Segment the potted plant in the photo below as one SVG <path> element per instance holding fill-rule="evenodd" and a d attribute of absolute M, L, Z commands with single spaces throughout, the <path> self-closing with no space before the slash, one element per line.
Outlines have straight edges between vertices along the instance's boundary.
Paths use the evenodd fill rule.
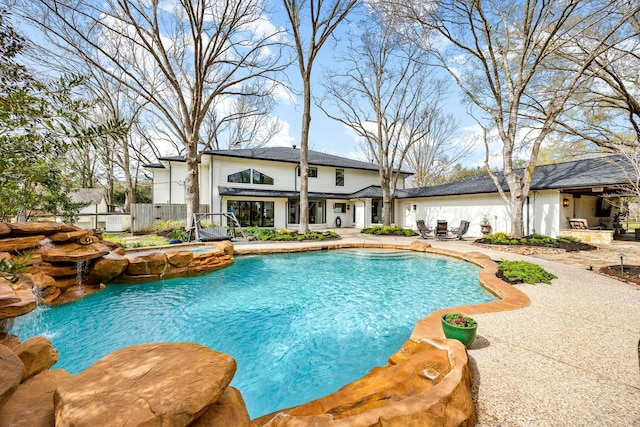
<path fill-rule="evenodd" d="M 485 235 L 491 233 L 491 226 L 490 222 L 489 217 L 486 213 L 482 219 L 480 224 L 481 226 L 481 232 Z"/>
<path fill-rule="evenodd" d="M 185 230 L 181 229 L 175 229 L 173 230 L 172 231 L 172 239 L 168 242 L 171 244 L 175 244 L 184 243 L 182 242 L 188 240 L 189 237 Z"/>
<path fill-rule="evenodd" d="M 452 314 L 445 314 L 441 316 L 441 321 L 444 334 L 447 338 L 456 339 L 464 344 L 468 348 L 473 342 L 476 336 L 478 323 L 473 318 L 459 313 Z"/>

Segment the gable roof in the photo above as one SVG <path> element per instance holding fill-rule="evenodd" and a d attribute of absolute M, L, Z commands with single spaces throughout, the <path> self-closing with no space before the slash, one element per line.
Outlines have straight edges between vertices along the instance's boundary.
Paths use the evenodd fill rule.
<path fill-rule="evenodd" d="M 622 167 L 634 176 L 631 165 L 620 156 L 603 157 L 553 164 L 537 166 L 534 171 L 531 183 L 531 190 L 560 189 L 612 186 L 616 185 L 627 184 L 628 180 L 623 172 Z M 483 174 L 450 183 L 437 186 L 415 188 L 397 191 L 397 198 L 406 198 L 444 196 L 489 193 L 497 193 L 497 188 L 488 173 Z M 503 172 L 498 172 L 497 174 L 501 187 L 508 192 L 508 187 L 504 178 Z M 523 177 L 523 169 L 518 169 L 514 172 Z"/>
<path fill-rule="evenodd" d="M 219 156 L 236 158 L 255 159 L 270 161 L 275 161 L 296 164 L 300 163 L 300 149 L 289 147 L 260 147 L 262 148 L 244 149 L 212 150 L 203 151 L 203 155 Z M 308 162 L 310 166 L 324 166 L 365 170 L 374 171 L 378 171 L 378 165 L 374 163 L 366 162 L 320 152 L 312 150 L 308 150 Z M 160 158 L 157 160 L 184 162 L 184 156 L 169 156 Z M 148 168 L 163 168 L 163 165 L 159 163 L 144 165 Z M 410 175 L 414 172 L 405 171 L 401 170 L 401 173 Z"/>

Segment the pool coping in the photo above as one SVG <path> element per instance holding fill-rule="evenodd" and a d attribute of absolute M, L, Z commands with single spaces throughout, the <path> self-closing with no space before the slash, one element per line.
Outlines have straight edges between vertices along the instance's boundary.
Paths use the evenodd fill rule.
<path fill-rule="evenodd" d="M 415 348 L 416 343 L 425 343 L 448 352 L 451 369 L 443 379 L 426 392 L 398 401 L 391 401 L 382 407 L 342 418 L 335 419 L 330 415 L 322 412 L 302 416 L 286 414 L 306 405 L 334 400 L 340 391 L 365 378 L 371 373 L 331 394 L 295 407 L 283 409 L 251 420 L 254 427 L 265 426 L 324 425 L 369 426 L 381 420 L 399 420 L 403 423 L 414 422 L 423 422 L 427 419 L 439 418 L 443 425 L 456 425 L 475 422 L 475 414 L 471 395 L 469 359 L 465 348 L 458 340 L 445 339 L 440 319 L 443 314 L 460 312 L 466 315 L 474 315 L 519 309 L 530 305 L 530 298 L 523 292 L 497 277 L 497 263 L 481 252 L 461 252 L 433 247 L 428 243 L 416 240 L 408 244 L 400 243 L 364 243 L 330 242 L 302 246 L 234 247 L 234 256 L 254 255 L 347 249 L 375 249 L 416 251 L 451 257 L 469 262 L 482 268 L 479 274 L 480 285 L 500 299 L 493 302 L 444 308 L 431 313 L 417 322 L 409 339 L 390 359 L 386 367 L 371 369 L 389 369 L 420 353 Z M 323 408 L 322 403 L 314 405 Z"/>

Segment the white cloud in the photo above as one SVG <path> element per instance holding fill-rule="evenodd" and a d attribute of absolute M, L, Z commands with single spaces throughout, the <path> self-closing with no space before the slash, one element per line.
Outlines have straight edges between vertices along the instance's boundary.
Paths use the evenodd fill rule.
<path fill-rule="evenodd" d="M 278 117 L 274 117 L 273 120 L 277 120 L 281 124 L 281 128 L 280 132 L 273 137 L 265 146 L 271 147 L 282 146 L 292 146 L 298 139 L 293 137 L 289 134 L 290 132 L 290 126 L 289 122 L 285 121 Z"/>

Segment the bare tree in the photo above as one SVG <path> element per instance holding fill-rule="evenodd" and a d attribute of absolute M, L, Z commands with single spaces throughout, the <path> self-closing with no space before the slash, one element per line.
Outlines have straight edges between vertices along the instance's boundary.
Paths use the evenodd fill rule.
<path fill-rule="evenodd" d="M 43 29 L 49 41 L 61 51 L 74 55 L 112 78 L 147 102 L 147 109 L 158 118 L 184 149 L 186 168 L 187 225 L 199 206 L 199 173 L 198 164 L 202 139 L 202 125 L 209 109 L 220 96 L 247 95 L 238 90 L 246 82 L 272 78 L 287 65 L 282 63 L 280 43 L 280 32 L 265 20 L 263 0 L 201 0 L 170 2 L 135 0 L 106 0 L 101 2 L 78 0 L 72 3 L 59 0 L 19 0 L 22 18 Z"/>
<path fill-rule="evenodd" d="M 440 99 L 433 104 L 433 109 L 429 114 L 427 127 L 428 133 L 409 148 L 406 158 L 406 166 L 415 173 L 411 178 L 411 186 L 420 187 L 440 184 L 445 182 L 449 174 L 453 172 L 455 165 L 464 160 L 476 142 L 476 138 L 472 136 L 456 139 L 459 129 L 459 122 L 452 113 L 446 114 L 438 107 Z"/>
<path fill-rule="evenodd" d="M 300 214 L 299 226 L 301 234 L 308 232 L 309 224 L 308 199 L 308 160 L 309 134 L 311 118 L 311 78 L 314 62 L 320 50 L 341 22 L 344 21 L 357 4 L 357 0 L 282 0 L 292 29 L 298 66 L 303 84 L 303 107 L 300 150 Z M 308 40 L 305 48 L 305 38 L 308 33 Z M 304 17 L 308 18 L 309 22 L 303 22 Z"/>
<path fill-rule="evenodd" d="M 640 144 L 640 76 L 637 71 L 640 67 L 640 15 L 637 7 L 629 3 L 611 12 L 612 17 L 616 17 L 635 12 L 605 43 L 608 48 L 590 63 L 584 74 L 584 78 L 589 83 L 584 85 L 584 90 L 571 100 L 571 107 L 565 116 L 560 118 L 561 131 L 581 141 L 588 141 L 606 150 L 619 153 L 626 157 L 633 146 Z M 564 55 L 565 61 L 574 62 L 579 58 L 572 54 L 574 50 L 587 51 L 600 39 L 600 31 L 596 28 L 581 39 Z M 626 145 L 624 150 L 619 150 Z"/>
<path fill-rule="evenodd" d="M 596 57 L 608 48 L 606 42 L 624 22 L 634 15 L 632 10 L 610 21 L 611 12 L 629 2 L 608 0 L 584 2 L 575 1 L 559 2 L 528 0 L 483 1 L 444 0 L 425 3 L 417 1 L 401 2 L 381 0 L 382 13 L 406 19 L 405 31 L 419 30 L 410 34 L 413 40 L 423 47 L 431 36 L 437 62 L 455 81 L 472 107 L 476 109 L 474 117 L 483 130 L 486 153 L 485 164 L 489 159 L 489 145 L 495 140 L 502 145 L 503 174 L 509 189 L 509 195 L 501 188 L 497 175 L 490 171 L 497 188 L 511 212 L 511 234 L 516 238 L 524 235 L 523 210 L 542 142 L 555 128 L 556 119 L 563 112 L 567 102 L 584 81 L 582 75 Z M 573 51 L 577 59 L 572 67 L 556 67 L 560 58 L 558 52 L 576 44 L 590 28 L 599 28 L 599 41 L 583 52 Z M 528 160 L 522 176 L 515 172 L 514 160 L 520 157 Z"/>
<path fill-rule="evenodd" d="M 409 150 L 417 143 L 429 137 L 432 123 L 431 116 L 443 94 L 444 82 L 430 79 L 428 68 L 424 66 L 425 51 L 409 44 L 389 26 L 383 25 L 371 15 L 360 25 L 366 29 L 360 34 L 351 38 L 347 54 L 338 61 L 345 69 L 328 74 L 325 85 L 328 95 L 320 105 L 324 112 L 350 128 L 365 140 L 367 150 L 378 165 L 383 197 L 383 225 L 390 225 L 390 209 L 400 175 L 400 168 L 406 161 Z M 330 112 L 334 107 L 338 113 Z"/>
<path fill-rule="evenodd" d="M 218 105 L 208 111 L 204 124 L 204 148 L 215 150 L 229 148 L 254 148 L 264 146 L 282 130 L 281 122 L 275 117 L 271 116 L 276 106 L 276 102 L 270 90 L 254 88 L 250 85 L 240 90 L 247 95 L 230 97 L 226 99 L 220 99 Z"/>

